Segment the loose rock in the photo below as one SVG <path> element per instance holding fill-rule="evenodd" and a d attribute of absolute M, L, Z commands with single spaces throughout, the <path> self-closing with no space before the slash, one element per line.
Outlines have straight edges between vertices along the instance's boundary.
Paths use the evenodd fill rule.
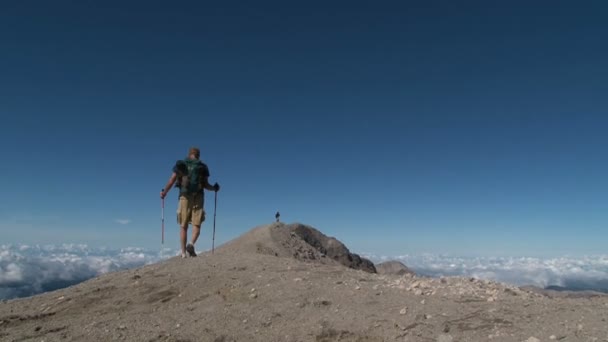
<path fill-rule="evenodd" d="M 453 337 L 451 335 L 447 334 L 443 334 L 439 335 L 436 341 L 439 342 L 453 342 Z"/>

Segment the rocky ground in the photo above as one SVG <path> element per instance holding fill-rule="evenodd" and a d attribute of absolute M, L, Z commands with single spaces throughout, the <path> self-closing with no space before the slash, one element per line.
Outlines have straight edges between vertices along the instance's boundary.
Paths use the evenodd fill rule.
<path fill-rule="evenodd" d="M 328 254 L 330 248 L 318 249 L 295 232 L 298 225 L 277 224 L 257 228 L 217 249 L 213 255 L 206 253 L 194 258 L 175 258 L 141 268 L 107 274 L 72 287 L 28 298 L 6 301 L 0 304 L 0 341 L 206 341 L 222 342 L 235 341 L 512 341 L 608 341 L 608 296 L 590 295 L 580 298 L 564 296 L 548 296 L 541 292 L 481 280 L 453 277 L 435 279 L 419 277 L 409 273 L 398 275 L 372 273 L 364 259 L 357 261 L 357 255 L 348 256 L 341 247 Z M 328 242 L 319 234 L 320 246 Z M 339 246 L 332 241 L 329 247 Z"/>

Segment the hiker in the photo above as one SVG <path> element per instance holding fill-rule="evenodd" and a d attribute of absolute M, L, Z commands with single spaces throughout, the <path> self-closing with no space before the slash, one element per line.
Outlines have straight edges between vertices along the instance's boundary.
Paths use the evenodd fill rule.
<path fill-rule="evenodd" d="M 185 258 L 189 256 L 195 258 L 196 254 L 194 246 L 200 234 L 201 223 L 205 220 L 204 201 L 204 190 L 219 192 L 220 187 L 217 182 L 213 185 L 209 184 L 208 179 L 210 175 L 208 167 L 200 161 L 200 150 L 193 146 L 189 151 L 188 157 L 183 160 L 178 160 L 173 168 L 173 172 L 163 191 L 159 194 L 163 200 L 174 184 L 179 188 L 179 200 L 177 212 L 177 221 L 180 226 L 181 257 Z M 190 222 L 193 227 L 191 241 L 186 245 L 187 233 Z"/>

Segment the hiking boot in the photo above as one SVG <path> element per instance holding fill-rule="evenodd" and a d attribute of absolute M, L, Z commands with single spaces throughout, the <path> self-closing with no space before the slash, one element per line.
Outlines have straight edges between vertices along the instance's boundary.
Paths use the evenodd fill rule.
<path fill-rule="evenodd" d="M 186 251 L 190 257 L 195 257 L 198 255 L 195 253 L 194 246 L 190 243 L 188 243 L 186 247 Z"/>

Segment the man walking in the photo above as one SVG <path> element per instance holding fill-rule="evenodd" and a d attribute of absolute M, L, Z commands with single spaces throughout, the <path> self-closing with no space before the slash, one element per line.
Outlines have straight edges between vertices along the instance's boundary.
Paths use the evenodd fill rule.
<path fill-rule="evenodd" d="M 220 188 L 219 184 L 210 185 L 208 179 L 210 175 L 208 167 L 200 161 L 200 150 L 193 146 L 189 151 L 187 159 L 177 161 L 172 174 L 164 189 L 160 192 L 160 197 L 164 199 L 174 184 L 179 188 L 179 200 L 177 214 L 177 221 L 181 228 L 180 231 L 181 253 L 182 259 L 188 256 L 193 257 L 197 255 L 194 246 L 200 234 L 201 223 L 205 220 L 204 201 L 204 190 L 213 191 L 218 192 Z M 190 222 L 193 226 L 191 242 L 186 245 L 187 233 Z"/>

